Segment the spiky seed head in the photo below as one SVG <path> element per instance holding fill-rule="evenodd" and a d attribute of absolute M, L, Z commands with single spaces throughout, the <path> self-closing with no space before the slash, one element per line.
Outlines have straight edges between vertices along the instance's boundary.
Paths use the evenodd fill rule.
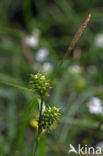
<path fill-rule="evenodd" d="M 35 88 L 36 93 L 41 96 L 49 95 L 48 94 L 48 90 L 50 87 L 50 83 L 48 79 L 47 80 L 46 76 L 45 76 L 40 73 L 35 74 L 37 75 L 31 75 L 31 79 L 30 83 L 32 86 L 34 90 Z"/>
<path fill-rule="evenodd" d="M 56 106 L 49 107 L 51 106 L 49 106 L 42 115 L 40 119 L 39 120 L 39 125 L 41 130 L 46 129 L 48 131 L 49 131 L 51 127 L 54 123 L 58 121 L 61 115 L 60 113 L 60 109 L 55 107 Z"/>

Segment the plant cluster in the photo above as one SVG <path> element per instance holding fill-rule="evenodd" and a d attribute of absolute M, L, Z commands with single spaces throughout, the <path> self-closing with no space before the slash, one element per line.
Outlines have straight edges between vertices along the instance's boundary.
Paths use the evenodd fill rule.
<path fill-rule="evenodd" d="M 47 94 L 48 96 L 48 90 L 50 87 L 50 83 L 47 77 L 46 79 L 46 76 L 41 74 L 42 73 L 38 73 L 34 75 L 31 75 L 31 79 L 30 83 L 31 83 L 33 88 L 38 95 L 40 96 L 41 100 L 40 113 L 38 121 L 39 131 L 37 132 L 41 133 L 43 129 L 44 130 L 49 131 L 51 127 L 54 123 L 58 121 L 61 115 L 59 111 L 61 109 L 54 107 L 56 106 L 50 106 L 52 107 L 48 106 L 46 108 L 46 106 L 45 104 L 46 109 L 45 107 L 45 111 L 43 113 L 43 104 L 44 98 Z"/>

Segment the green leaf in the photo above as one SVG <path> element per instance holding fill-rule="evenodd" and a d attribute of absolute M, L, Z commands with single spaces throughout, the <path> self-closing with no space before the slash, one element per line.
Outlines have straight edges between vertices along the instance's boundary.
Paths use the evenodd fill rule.
<path fill-rule="evenodd" d="M 20 89 L 26 91 L 34 93 L 34 90 L 20 86 L 20 85 L 13 84 L 5 81 L 0 80 L 0 83 L 6 85 Z"/>
<path fill-rule="evenodd" d="M 33 111 L 37 103 L 37 99 L 32 99 L 28 105 L 27 106 L 23 114 L 23 116 L 20 124 L 18 128 L 16 137 L 13 144 L 13 150 L 15 151 L 17 148 L 21 150 L 23 149 L 25 140 L 26 132 L 27 128 L 29 124 L 29 122 L 33 114 L 32 109 Z"/>
<path fill-rule="evenodd" d="M 38 151 L 38 156 L 46 156 L 46 142 L 45 135 L 42 135 L 39 142 Z"/>

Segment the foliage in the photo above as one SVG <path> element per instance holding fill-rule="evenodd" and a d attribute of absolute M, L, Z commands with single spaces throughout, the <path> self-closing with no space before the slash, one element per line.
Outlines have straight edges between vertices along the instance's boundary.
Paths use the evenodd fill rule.
<path fill-rule="evenodd" d="M 103 19 L 102 15 L 103 9 L 103 2 L 95 0 L 91 1 L 88 0 L 84 1 L 80 0 L 76 1 L 60 0 L 42 0 L 27 0 L 23 1 L 17 0 L 1 0 L 0 5 L 0 134 L 0 156 L 11 155 L 17 155 L 32 156 L 33 154 L 34 144 L 36 136 L 36 129 L 29 124 L 32 119 L 38 119 L 38 102 L 40 105 L 40 97 L 32 90 L 28 84 L 30 80 L 30 75 L 39 72 L 45 73 L 51 81 L 53 87 L 48 91 L 51 96 L 47 97 L 45 101 L 50 107 L 53 103 L 57 108 L 61 108 L 63 116 L 60 120 L 55 130 L 51 131 L 47 136 L 43 135 L 41 139 L 38 151 L 39 156 L 55 156 L 68 155 L 69 145 L 70 144 L 77 146 L 79 143 L 83 145 L 87 144 L 95 147 L 98 143 L 103 141 L 103 137 L 102 132 L 103 128 L 102 124 L 103 118 L 103 113 L 97 114 L 91 113 L 88 106 L 88 102 L 94 97 L 99 98 L 102 106 L 103 98 L 103 69 L 102 65 L 103 59 L 103 53 L 102 55 L 103 45 L 97 42 L 98 34 L 103 35 Z M 90 22 L 83 34 L 81 38 L 73 49 L 70 55 L 66 57 L 61 67 L 60 64 L 67 48 L 73 37 L 76 32 L 87 16 L 90 11 L 92 17 Z M 40 61 L 37 58 L 37 53 L 43 48 L 47 49 L 48 55 Z M 34 36 L 33 46 L 27 44 L 27 37 L 31 36 Z M 21 149 L 21 152 L 17 149 Z"/>

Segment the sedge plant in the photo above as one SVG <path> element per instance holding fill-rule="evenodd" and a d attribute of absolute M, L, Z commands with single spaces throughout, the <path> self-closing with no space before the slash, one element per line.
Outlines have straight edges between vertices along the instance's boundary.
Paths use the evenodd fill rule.
<path fill-rule="evenodd" d="M 38 129 L 36 142 L 35 151 L 35 156 L 37 151 L 38 145 L 38 143 L 40 139 L 40 134 L 41 136 L 42 132 L 49 132 L 51 127 L 54 123 L 58 121 L 61 115 L 60 112 L 60 108 L 56 108 L 55 106 L 51 106 L 51 107 L 47 105 L 45 105 L 45 110 L 43 110 L 44 100 L 45 96 L 49 95 L 48 94 L 48 89 L 51 88 L 50 83 L 50 82 L 47 77 L 41 74 L 42 73 L 38 73 L 34 75 L 31 75 L 31 79 L 30 83 L 34 90 L 35 90 L 36 94 L 38 94 L 40 98 L 41 101 L 40 106 L 39 112 L 38 125 Z"/>
<path fill-rule="evenodd" d="M 33 155 L 37 156 L 37 151 L 39 144 L 40 138 L 43 132 L 47 133 L 51 131 L 50 130 L 54 123 L 56 123 L 60 118 L 61 117 L 60 108 L 56 108 L 55 105 L 51 106 L 45 105 L 45 109 L 43 109 L 44 101 L 46 97 L 47 95 L 48 97 L 48 91 L 51 87 L 51 85 L 50 81 L 47 77 L 46 75 L 42 75 L 41 73 L 37 73 L 36 75 L 32 74 L 31 77 L 30 83 L 32 87 L 32 89 L 27 88 L 17 85 L 7 82 L 0 80 L 0 83 L 3 84 L 18 88 L 18 89 L 22 89 L 22 90 L 30 92 L 39 96 L 40 102 L 39 112 L 39 116 L 37 120 L 38 127 L 37 136 L 35 140 L 35 146 L 33 146 L 34 150 L 34 151 Z M 27 126 L 30 121 L 30 119 L 31 111 L 37 102 L 38 101 L 34 98 L 33 98 L 28 105 L 25 111 L 24 112 L 23 117 L 21 121 L 21 123 L 18 129 L 17 135 L 15 139 L 16 144 L 13 145 L 14 149 L 16 149 L 19 144 L 19 142 L 21 146 L 23 141 L 25 137 L 24 129 L 25 130 Z M 58 72 L 67 56 L 71 51 L 77 42 L 87 25 L 90 19 L 91 15 L 89 14 L 87 18 L 82 25 L 75 35 L 63 58 L 62 60 L 57 67 L 54 74 L 56 77 L 56 75 Z"/>

